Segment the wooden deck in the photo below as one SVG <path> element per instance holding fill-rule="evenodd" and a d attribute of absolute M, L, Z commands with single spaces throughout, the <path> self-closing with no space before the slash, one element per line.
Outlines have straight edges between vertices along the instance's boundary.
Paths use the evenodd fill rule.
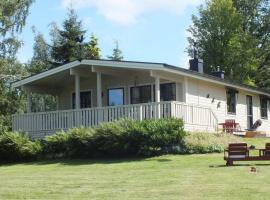
<path fill-rule="evenodd" d="M 109 122 L 125 118 L 130 118 L 134 120 L 155 119 L 172 117 L 181 118 L 184 120 L 186 129 L 190 130 L 213 131 L 217 130 L 218 122 L 217 118 L 210 108 L 182 103 L 182 102 L 171 101 L 169 102 L 162 102 L 156 103 L 156 102 L 141 104 L 137 104 L 118 106 L 103 107 L 83 109 L 68 110 L 48 112 L 31 113 L 23 114 L 17 114 L 13 115 L 13 131 L 20 131 L 29 133 L 33 138 L 41 138 L 47 135 L 52 134 L 60 130 L 65 130 L 76 127 L 84 126 L 89 127 L 98 125 L 104 122 Z"/>

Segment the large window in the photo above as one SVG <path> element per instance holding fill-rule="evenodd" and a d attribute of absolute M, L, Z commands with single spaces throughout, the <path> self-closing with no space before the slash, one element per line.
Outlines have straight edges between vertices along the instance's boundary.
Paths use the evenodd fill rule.
<path fill-rule="evenodd" d="M 131 87 L 130 91 L 131 97 L 131 104 L 146 103 L 150 102 L 152 101 L 151 94 L 151 85 L 145 85 L 147 86 L 143 86 Z"/>
<path fill-rule="evenodd" d="M 165 83 L 160 85 L 160 100 L 163 101 L 175 101 L 176 99 L 176 87 L 175 83 Z"/>
<path fill-rule="evenodd" d="M 84 92 L 80 92 L 80 108 L 90 108 L 91 106 L 91 91 L 82 91 Z M 75 93 L 72 93 L 72 108 L 75 109 Z"/>
<path fill-rule="evenodd" d="M 227 112 L 230 114 L 236 114 L 236 95 L 237 91 L 235 90 L 228 89 L 226 93 L 227 93 Z"/>
<path fill-rule="evenodd" d="M 261 114 L 261 118 L 266 119 L 268 118 L 268 104 L 267 106 L 268 102 L 268 99 L 265 97 L 260 97 L 260 106 Z"/>
<path fill-rule="evenodd" d="M 115 88 L 113 89 L 108 89 L 107 96 L 108 94 L 108 104 L 109 106 L 124 105 L 124 89 L 122 88 Z"/>

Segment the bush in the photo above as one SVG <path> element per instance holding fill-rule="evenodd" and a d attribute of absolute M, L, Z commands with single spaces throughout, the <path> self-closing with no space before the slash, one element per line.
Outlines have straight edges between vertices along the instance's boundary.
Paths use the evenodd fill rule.
<path fill-rule="evenodd" d="M 170 153 L 174 145 L 182 146 L 184 143 L 183 138 L 185 134 L 182 120 L 174 119 L 146 120 L 141 122 L 126 119 L 118 121 L 109 123 L 105 123 L 93 129 L 91 128 L 80 128 L 72 129 L 66 132 L 60 132 L 54 135 L 46 137 L 44 141 L 44 154 L 51 157 L 112 157 L 135 156 L 151 156 L 166 153 Z"/>
<path fill-rule="evenodd" d="M 74 128 L 65 132 L 61 131 L 53 135 L 45 137 L 41 142 L 37 141 L 31 141 L 27 135 L 9 132 L 5 132 L 0 135 L 0 160 L 5 161 L 15 161 L 35 159 L 41 155 L 46 158 L 82 158 L 105 157 L 121 157 L 150 156 L 176 153 L 180 154 L 189 153 L 205 153 L 222 152 L 225 146 L 230 142 L 237 141 L 236 137 L 220 133 L 185 133 L 184 128 L 183 121 L 179 119 L 170 118 L 168 119 L 135 121 L 127 119 L 109 123 L 105 123 L 93 128 Z"/>
<path fill-rule="evenodd" d="M 74 128 L 67 131 L 68 132 L 61 131 L 53 135 L 49 136 L 48 136 L 42 141 L 43 147 L 43 155 L 46 157 L 56 158 L 65 157 L 85 157 L 90 154 L 93 149 L 91 147 L 94 145 L 91 145 L 93 133 L 93 129 L 89 128 Z"/>
<path fill-rule="evenodd" d="M 170 149 L 175 145 L 183 145 L 183 138 L 185 134 L 183 128 L 183 124 L 182 120 L 176 119 L 145 120 L 145 121 L 138 122 L 126 119 L 116 122 L 103 124 L 95 129 L 96 133 L 94 139 L 98 153 L 105 155 L 120 156 L 125 156 L 129 155 L 138 156 L 138 155 L 149 156 L 156 155 L 164 153 L 170 153 Z"/>
<path fill-rule="evenodd" d="M 147 139 L 145 141 L 143 152 L 144 155 L 152 155 L 168 153 L 174 153 L 174 148 L 177 146 L 181 148 L 181 150 L 184 146 L 184 138 L 186 134 L 184 130 L 184 125 L 182 120 L 172 118 L 170 119 L 165 119 L 146 121 L 142 121 L 141 123 L 145 130 Z"/>
<path fill-rule="evenodd" d="M 31 141 L 29 137 L 27 135 L 19 133 L 9 132 L 5 132 L 1 134 L 0 135 L 0 161 L 10 162 L 13 161 L 20 161 L 31 160 L 36 159 L 39 155 L 41 151 L 41 146 L 39 142 L 37 141 Z"/>
<path fill-rule="evenodd" d="M 214 133 L 200 132 L 196 132 L 194 133 L 188 133 L 184 140 L 185 140 L 185 146 L 186 148 L 185 153 L 191 153 L 189 154 L 198 153 L 219 153 L 224 151 L 224 147 L 225 147 L 231 142 L 236 142 L 237 138 L 234 136 L 223 133 Z"/>

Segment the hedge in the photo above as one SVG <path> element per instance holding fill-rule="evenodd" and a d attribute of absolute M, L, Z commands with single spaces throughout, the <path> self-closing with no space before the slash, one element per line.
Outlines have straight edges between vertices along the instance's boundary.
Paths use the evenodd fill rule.
<path fill-rule="evenodd" d="M 45 138 L 43 143 L 44 155 L 51 157 L 115 157 L 138 156 L 149 156 L 158 155 L 166 153 L 173 153 L 169 150 L 174 146 L 184 146 L 184 142 L 183 139 L 186 133 L 183 128 L 183 122 L 179 119 L 163 119 L 157 120 L 135 121 L 127 119 L 114 122 L 101 124 L 101 125 L 95 128 L 75 128 L 65 132 L 60 132 L 54 135 Z"/>
<path fill-rule="evenodd" d="M 23 161 L 36 159 L 59 158 L 84 158 L 117 157 L 156 156 L 154 155 L 171 154 L 206 153 L 221 152 L 229 141 L 235 141 L 235 137 L 229 136 L 225 134 L 201 133 L 185 133 L 182 119 L 167 118 L 167 119 L 136 121 L 125 119 L 114 122 L 102 124 L 94 128 L 74 128 L 67 131 L 60 131 L 53 135 L 45 137 L 43 140 L 32 141 L 26 134 L 7 132 L 0 134 L 0 161 Z"/>
<path fill-rule="evenodd" d="M 16 161 L 22 161 L 33 160 L 37 158 L 40 154 L 42 150 L 42 147 L 39 141 L 31 141 L 29 137 L 26 135 L 21 133 L 5 132 L 0 134 L 0 161 L 9 161 L 7 162 Z"/>

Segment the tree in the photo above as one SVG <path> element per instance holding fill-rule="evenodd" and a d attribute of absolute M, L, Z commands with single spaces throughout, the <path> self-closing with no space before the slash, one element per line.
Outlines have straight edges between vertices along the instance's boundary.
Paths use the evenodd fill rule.
<path fill-rule="evenodd" d="M 124 60 L 123 59 L 122 51 L 119 49 L 118 41 L 115 41 L 115 49 L 114 47 L 113 52 L 111 56 L 108 56 L 108 59 L 118 61 Z"/>
<path fill-rule="evenodd" d="M 191 56 L 192 53 L 193 45 L 196 44 L 199 52 L 199 56 L 204 60 L 206 73 L 210 73 L 213 71 L 217 70 L 218 66 L 225 71 L 225 76 L 229 79 L 253 84 L 251 75 L 253 74 L 257 64 L 256 56 L 257 54 L 256 49 L 253 48 L 256 43 L 254 39 L 247 33 L 243 31 L 242 22 L 242 18 L 235 8 L 232 0 L 208 0 L 206 3 L 206 7 L 201 6 L 199 9 L 199 17 L 192 16 L 193 25 L 188 30 L 192 36 L 188 38 L 189 44 L 188 52 Z"/>
<path fill-rule="evenodd" d="M 87 59 L 100 59 L 101 57 L 101 53 L 100 53 L 101 51 L 99 47 L 98 46 L 98 39 L 92 32 L 89 43 L 86 44 L 84 48 L 85 54 L 84 58 Z"/>
<path fill-rule="evenodd" d="M 51 50 L 51 48 L 46 42 L 42 34 L 41 33 L 37 33 L 34 38 L 35 42 L 33 48 L 33 56 L 30 63 L 28 64 L 27 68 L 28 72 L 32 75 L 40 73 L 45 71 L 53 67 L 50 54 Z M 31 99 L 32 97 L 32 111 L 35 112 L 48 111 L 55 110 L 56 108 L 56 97 L 50 95 L 32 94 Z M 33 27 L 33 32 L 36 33 L 36 32 Z"/>
<path fill-rule="evenodd" d="M 78 18 L 73 9 L 70 9 L 68 14 L 68 18 L 64 20 L 63 25 L 63 30 L 61 30 L 54 24 L 52 27 L 51 33 L 52 39 L 52 49 L 51 56 L 55 63 L 59 65 L 74 61 L 81 58 L 81 48 L 84 38 L 84 36 L 86 32 L 82 27 L 82 22 L 78 20 Z"/>
<path fill-rule="evenodd" d="M 33 0 L 28 0 L 20 1 L 14 0 L 10 0 L 8 1 L 0 1 L 0 52 L 0 56 L 3 58 L 10 56 L 8 57 L 14 57 L 17 52 L 18 48 L 20 47 L 20 43 L 16 38 L 15 34 L 21 32 L 25 24 L 26 18 L 28 14 L 30 5 L 33 3 Z"/>
<path fill-rule="evenodd" d="M 0 131 L 7 130 L 11 129 L 11 115 L 16 112 L 21 112 L 25 107 L 25 100 L 24 95 L 21 91 L 15 90 L 11 90 L 10 85 L 11 82 L 18 80 L 24 77 L 26 73 L 24 66 L 17 61 L 15 57 L 17 51 L 21 44 L 18 40 L 16 36 L 21 32 L 26 20 L 30 6 L 33 2 L 33 0 L 26 0 L 22 1 L 12 0 L 7 1 L 0 1 L 0 67 Z"/>
<path fill-rule="evenodd" d="M 40 73 L 49 69 L 52 68 L 52 60 L 50 55 L 51 49 L 49 45 L 46 42 L 43 35 L 41 33 L 37 33 L 35 36 L 34 41 L 33 52 L 33 56 L 28 66 L 28 72 L 31 74 L 35 74 Z"/>

